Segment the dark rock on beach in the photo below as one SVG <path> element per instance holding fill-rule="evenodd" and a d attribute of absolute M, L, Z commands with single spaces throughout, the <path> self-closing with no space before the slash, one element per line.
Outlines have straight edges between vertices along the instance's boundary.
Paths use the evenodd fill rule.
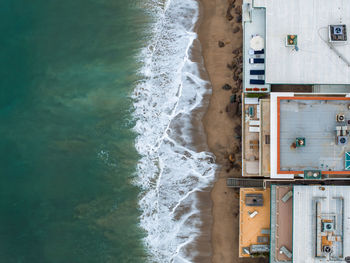
<path fill-rule="evenodd" d="M 237 97 L 236 94 L 232 94 L 234 95 L 231 95 L 230 100 L 231 103 L 233 103 L 237 101 Z"/>
<path fill-rule="evenodd" d="M 234 18 L 229 11 L 226 16 L 226 17 L 228 20 L 229 21 L 230 21 Z"/>
<path fill-rule="evenodd" d="M 239 55 L 241 53 L 241 49 L 239 48 L 237 48 L 233 50 L 232 53 L 232 54 Z"/>
<path fill-rule="evenodd" d="M 242 126 L 240 125 L 236 125 L 238 126 L 235 126 L 234 130 L 237 136 L 241 136 L 242 134 Z"/>
<path fill-rule="evenodd" d="M 236 92 L 237 94 L 240 90 L 240 87 L 237 85 L 233 87 L 232 90 L 232 94 L 236 94 L 237 96 Z"/>
<path fill-rule="evenodd" d="M 226 17 L 228 21 L 230 21 L 234 18 L 232 14 L 231 13 L 232 9 L 236 8 L 235 7 L 235 4 L 236 0 L 235 0 L 231 2 L 228 7 L 226 13 Z"/>
<path fill-rule="evenodd" d="M 233 30 L 233 33 L 236 33 L 240 31 L 240 29 L 237 25 Z"/>
<path fill-rule="evenodd" d="M 240 6 L 237 6 L 235 9 L 235 14 L 240 15 L 241 15 L 242 11 Z"/>
<path fill-rule="evenodd" d="M 225 43 L 222 41 L 218 41 L 218 46 L 221 48 L 225 46 Z"/>
<path fill-rule="evenodd" d="M 232 86 L 226 83 L 226 84 L 222 86 L 222 89 L 227 90 L 233 89 L 232 88 Z"/>

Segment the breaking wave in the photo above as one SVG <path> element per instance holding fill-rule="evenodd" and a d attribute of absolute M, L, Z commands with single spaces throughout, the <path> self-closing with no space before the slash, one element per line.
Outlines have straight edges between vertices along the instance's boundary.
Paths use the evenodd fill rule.
<path fill-rule="evenodd" d="M 140 74 L 140 79 L 133 93 L 135 125 L 134 129 L 138 134 L 135 145 L 137 150 L 141 156 L 137 169 L 137 176 L 136 183 L 144 190 L 140 197 L 139 204 L 142 213 L 140 223 L 142 228 L 146 230 L 147 235 L 144 240 L 151 256 L 149 261 L 162 262 L 190 262 L 196 253 L 187 249 L 188 245 L 194 242 L 200 233 L 199 229 L 202 223 L 200 218 L 199 201 L 196 194 L 206 188 L 213 182 L 215 171 L 214 156 L 205 149 L 198 148 L 195 141 L 195 133 L 204 132 L 200 121 L 202 114 L 198 114 L 208 101 L 205 97 L 211 92 L 208 80 L 201 77 L 204 70 L 202 58 L 196 55 L 198 44 L 197 35 L 194 30 L 198 18 L 199 6 L 195 0 L 170 0 L 166 2 L 157 0 L 147 2 L 146 7 L 156 19 L 152 27 L 152 36 L 147 47 L 143 49 L 139 57 L 142 67 Z M 194 116 L 196 116 L 198 124 L 194 125 Z"/>

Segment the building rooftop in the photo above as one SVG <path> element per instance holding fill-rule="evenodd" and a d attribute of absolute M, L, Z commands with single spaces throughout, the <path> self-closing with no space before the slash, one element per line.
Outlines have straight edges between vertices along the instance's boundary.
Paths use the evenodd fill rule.
<path fill-rule="evenodd" d="M 298 263 L 302 262 L 313 263 L 329 262 L 336 263 L 345 262 L 344 258 L 350 256 L 350 186 L 294 186 L 293 201 L 293 262 Z"/>
<path fill-rule="evenodd" d="M 244 106 L 244 115 L 243 120 L 244 118 L 243 127 L 243 157 L 243 174 L 253 176 L 259 176 L 259 145 L 260 123 L 260 105 L 258 99 L 254 100 L 245 100 Z"/>
<path fill-rule="evenodd" d="M 271 188 L 271 253 L 270 255 L 271 259 L 271 263 L 284 262 L 291 262 L 291 258 L 288 257 L 285 253 L 281 252 L 281 248 L 284 247 L 290 252 L 292 252 L 293 246 L 293 197 L 291 194 L 293 190 L 293 186 L 280 186 L 272 185 Z"/>
<path fill-rule="evenodd" d="M 265 83 L 271 84 L 350 84 L 350 68 L 344 60 L 339 57 L 339 53 L 346 61 L 350 61 L 350 45 L 346 43 L 341 43 L 334 44 L 335 49 L 331 49 L 328 44 L 329 30 L 329 25 L 346 25 L 349 38 L 350 24 L 350 1 L 338 0 L 328 1 L 330 0 L 295 0 L 291 1 L 279 0 L 255 0 L 253 3 L 256 8 L 266 8 L 265 73 Z M 297 37 L 297 44 L 298 52 L 294 47 L 286 46 L 286 40 L 288 34 Z"/>
<path fill-rule="evenodd" d="M 243 110 L 244 114 L 242 120 L 243 135 L 242 142 L 242 176 L 264 176 L 269 177 L 270 173 L 270 117 L 270 103 L 269 99 L 250 98 L 243 95 Z"/>
<path fill-rule="evenodd" d="M 295 174 L 303 176 L 311 172 L 315 172 L 325 174 L 350 175 L 350 143 L 349 139 L 350 129 L 350 99 L 349 94 L 325 94 L 307 93 L 303 94 L 291 93 L 270 93 L 270 121 L 271 125 L 270 152 L 271 178 L 293 178 Z"/>
<path fill-rule="evenodd" d="M 346 152 L 350 152 L 350 143 L 341 143 L 337 142 L 342 138 L 346 141 L 348 140 L 348 130 L 342 131 L 342 136 L 337 136 L 337 126 L 341 129 L 350 127 L 347 122 L 350 120 L 350 98 L 330 97 L 279 97 L 278 106 L 279 115 L 277 127 L 279 131 L 279 170 L 302 173 L 306 170 L 320 170 L 324 173 L 339 171 L 350 173 L 350 171 L 346 170 L 345 163 Z M 304 145 L 300 145 L 296 142 L 297 138 L 302 138 Z M 342 115 L 345 119 L 342 121 L 337 121 L 337 116 Z"/>
<path fill-rule="evenodd" d="M 261 253 L 268 253 L 269 249 L 270 223 L 270 189 L 265 190 L 254 188 L 240 188 L 240 205 L 239 248 L 239 257 L 249 257 L 254 254 L 253 249 L 261 250 Z"/>
<path fill-rule="evenodd" d="M 242 80 L 244 80 L 244 92 L 259 92 L 261 91 L 266 92 L 270 92 L 270 85 L 259 85 L 251 84 L 250 81 L 252 79 L 264 79 L 264 74 L 259 76 L 250 74 L 251 71 L 264 71 L 265 67 L 264 63 L 255 64 L 249 63 L 249 59 L 254 58 L 265 58 L 264 52 L 259 52 L 263 54 L 255 55 L 251 54 L 252 50 L 249 43 L 254 36 L 260 36 L 265 40 L 265 24 L 266 18 L 265 13 L 265 9 L 251 9 L 250 6 L 244 5 L 243 10 L 244 30 L 244 43 L 247 43 L 243 47 L 244 57 L 244 63 L 243 72 L 246 77 Z"/>

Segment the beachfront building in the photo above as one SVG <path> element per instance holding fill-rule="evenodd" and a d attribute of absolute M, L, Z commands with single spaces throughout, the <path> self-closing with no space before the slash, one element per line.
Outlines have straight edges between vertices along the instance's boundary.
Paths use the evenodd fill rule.
<path fill-rule="evenodd" d="M 287 84 L 300 85 L 310 85 L 318 87 L 318 85 L 340 85 L 338 89 L 350 84 L 350 47 L 347 43 L 350 27 L 350 2 L 342 0 L 316 0 L 244 0 L 242 8 L 244 43 L 244 91 L 249 93 L 254 92 L 269 92 L 274 89 L 273 85 Z"/>
<path fill-rule="evenodd" d="M 350 1 L 302 0 L 287 1 L 283 0 L 244 0 L 242 8 L 243 38 L 243 74 L 242 125 L 242 175 L 253 177 L 269 177 L 279 179 L 291 179 L 295 178 L 316 179 L 341 175 L 345 177 L 350 175 L 350 143 L 348 144 L 350 128 L 350 45 L 348 41 L 350 26 Z"/>
<path fill-rule="evenodd" d="M 288 178 L 301 177 L 305 179 L 320 179 L 336 175 L 350 176 L 350 143 L 348 142 L 350 130 L 350 94 L 318 94 L 316 97 L 315 94 L 281 93 L 271 93 L 270 96 L 271 141 L 270 139 L 271 178 Z"/>
<path fill-rule="evenodd" d="M 299 185 L 289 186 L 271 185 L 271 224 L 270 263 L 280 263 L 284 262 L 297 263 L 319 263 L 324 262 L 341 263 L 350 262 L 350 186 L 319 186 L 315 185 L 301 186 Z"/>
<path fill-rule="evenodd" d="M 239 218 L 240 216 L 239 227 L 239 248 L 238 252 L 240 257 L 264 256 L 268 256 L 270 248 L 269 246 L 270 240 L 270 189 L 252 188 L 240 188 L 240 211 Z"/>
<path fill-rule="evenodd" d="M 240 216 L 239 257 L 269 256 L 271 263 L 320 263 L 324 262 L 343 263 L 350 262 L 350 143 L 350 45 L 348 41 L 350 26 L 350 1 L 336 0 L 332 1 L 320 0 L 243 0 L 242 12 L 243 34 L 243 83 L 242 106 L 242 175 L 249 178 L 230 178 L 227 182 L 228 187 L 240 188 Z M 246 185 L 257 185 L 252 188 Z"/>
<path fill-rule="evenodd" d="M 320 179 L 341 176 L 350 178 L 350 93 L 339 93 L 333 94 L 281 92 L 271 92 L 268 98 L 253 98 L 245 97 L 243 101 L 244 114 L 242 118 L 243 134 L 242 142 L 243 156 L 243 176 L 263 176 L 275 179 L 292 179 L 296 178 L 311 179 Z"/>
<path fill-rule="evenodd" d="M 240 218 L 239 257 L 270 257 L 270 263 L 320 263 L 324 262 L 343 263 L 350 262 L 350 186 L 292 185 L 271 185 L 271 187 L 265 190 L 258 188 L 240 188 Z"/>

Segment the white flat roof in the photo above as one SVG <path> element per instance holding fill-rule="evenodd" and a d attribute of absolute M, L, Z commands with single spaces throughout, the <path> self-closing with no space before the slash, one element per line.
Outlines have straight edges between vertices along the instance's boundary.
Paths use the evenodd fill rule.
<path fill-rule="evenodd" d="M 277 102 L 279 97 L 294 97 L 296 94 L 309 97 L 309 96 L 313 95 L 313 97 L 320 97 L 322 98 L 326 96 L 331 97 L 339 96 L 340 97 L 344 96 L 346 97 L 350 97 L 350 93 L 304 93 L 282 92 L 271 92 L 270 95 L 270 178 L 289 179 L 294 178 L 294 174 L 286 174 L 278 172 L 278 138 L 277 133 L 278 129 L 277 121 L 278 115 L 280 113 L 277 106 Z M 302 171 L 307 170 L 304 168 L 299 170 Z M 300 172 L 296 171 L 295 174 L 300 174 Z M 282 148 L 280 154 L 283 153 Z M 317 129 L 314 133 L 317 134 Z M 280 138 L 280 144 L 282 139 Z M 296 111 L 299 112 L 299 110 Z"/>
<path fill-rule="evenodd" d="M 338 124 L 335 116 L 340 112 L 344 113 L 346 120 L 350 120 L 350 112 L 348 109 L 349 99 L 344 101 L 343 98 L 328 100 L 320 100 L 318 96 L 311 100 L 299 99 L 296 96 L 294 100 L 280 100 L 280 167 L 281 171 L 323 170 L 323 172 L 332 171 L 346 171 L 345 166 L 345 156 L 346 152 L 350 152 L 350 144 L 340 145 L 336 143 L 337 136 L 335 130 Z M 298 137 L 303 137 L 306 141 L 306 146 L 296 149 L 290 147 Z"/>
<path fill-rule="evenodd" d="M 342 263 L 346 261 L 340 260 L 330 261 L 323 258 L 316 258 L 315 255 L 316 223 L 316 214 L 315 201 L 319 199 L 322 203 L 322 212 L 330 215 L 335 214 L 341 217 L 341 208 L 337 206 L 336 199 L 344 199 L 343 230 L 343 247 L 344 257 L 350 256 L 350 186 L 294 186 L 293 203 L 293 263 L 318 263 L 325 262 Z"/>
<path fill-rule="evenodd" d="M 274 84 L 350 84 L 350 67 L 336 55 L 322 39 L 328 40 L 328 25 L 345 24 L 347 28 L 348 42 L 350 43 L 350 1 L 346 0 L 271 0 L 267 1 L 258 1 L 257 5 L 266 7 L 266 83 Z M 285 39 L 288 34 L 293 34 L 298 36 L 298 43 L 299 51 L 293 51 L 291 47 L 285 47 Z M 350 62 L 350 44 L 338 45 L 335 48 Z"/>

